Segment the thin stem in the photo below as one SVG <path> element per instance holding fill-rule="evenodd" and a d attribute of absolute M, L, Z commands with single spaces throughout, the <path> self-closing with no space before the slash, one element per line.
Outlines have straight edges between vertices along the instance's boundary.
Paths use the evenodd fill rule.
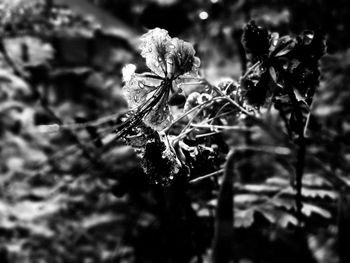
<path fill-rule="evenodd" d="M 216 131 L 214 132 L 213 132 L 201 134 L 196 135 L 195 138 L 201 138 L 210 136 L 222 133 L 224 131 Z"/>
<path fill-rule="evenodd" d="M 204 102 L 203 104 L 198 105 L 194 107 L 177 118 L 167 127 L 161 131 L 165 132 L 169 131 L 172 126 L 179 121 L 184 118 L 188 115 L 197 110 L 203 108 L 201 107 L 209 106 L 207 105 L 214 102 L 214 101 L 226 99 L 223 97 L 216 97 L 212 99 L 212 100 Z"/>
<path fill-rule="evenodd" d="M 234 254 L 232 249 L 234 246 L 234 238 L 233 234 L 234 228 L 234 190 L 233 186 L 235 174 L 234 168 L 235 164 L 236 155 L 236 151 L 232 150 L 228 154 L 226 163 L 225 163 L 223 180 L 219 191 L 218 200 L 216 210 L 214 230 L 214 235 L 212 248 L 213 252 L 212 256 L 213 258 L 213 263 L 228 263 L 232 261 Z"/>
<path fill-rule="evenodd" d="M 214 176 L 218 175 L 224 172 L 224 169 L 219 169 L 221 170 L 218 170 L 214 172 L 207 174 L 203 176 L 198 177 L 188 182 L 191 184 L 195 184 L 203 180 L 211 177 Z"/>
<path fill-rule="evenodd" d="M 296 191 L 296 207 L 299 224 L 301 226 L 303 219 L 302 209 L 303 205 L 302 190 L 302 179 L 304 171 L 305 162 L 306 146 L 306 141 L 304 135 L 304 130 L 305 124 L 303 120 L 303 116 L 297 99 L 294 93 L 293 88 L 286 84 L 286 89 L 293 106 L 295 115 L 297 122 L 297 128 L 296 132 L 298 136 L 296 143 L 298 147 L 297 151 L 296 174 L 296 185 L 295 183 Z"/>
<path fill-rule="evenodd" d="M 174 143 L 178 141 L 184 137 L 189 133 L 196 129 L 199 129 L 195 127 L 193 127 L 181 133 L 175 138 L 173 140 Z M 213 121 L 213 120 L 224 116 L 230 114 L 230 112 L 228 113 L 224 113 L 220 115 L 212 117 L 212 118 L 205 120 L 204 120 L 198 124 L 203 124 Z"/>
<path fill-rule="evenodd" d="M 213 129 L 233 130 L 240 131 L 250 131 L 253 129 L 240 126 L 235 126 L 217 125 L 213 125 L 195 124 L 194 124 L 189 125 L 195 128 Z"/>
<path fill-rule="evenodd" d="M 257 62 L 248 69 L 245 73 L 240 79 L 242 80 L 248 77 L 248 75 L 256 69 L 261 63 L 259 60 L 258 62 Z"/>

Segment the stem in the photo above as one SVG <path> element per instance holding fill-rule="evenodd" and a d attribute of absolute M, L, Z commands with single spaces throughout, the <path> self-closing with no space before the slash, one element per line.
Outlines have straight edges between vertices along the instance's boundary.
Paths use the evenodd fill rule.
<path fill-rule="evenodd" d="M 302 206 L 303 208 L 302 187 L 302 179 L 304 171 L 305 162 L 306 146 L 306 141 L 304 135 L 304 129 L 305 125 L 302 113 L 300 109 L 298 101 L 294 93 L 293 88 L 286 84 L 286 88 L 289 97 L 293 105 L 295 115 L 297 122 L 296 132 L 298 137 L 296 141 L 297 147 L 298 147 L 297 151 L 296 174 L 296 179 L 295 183 L 296 191 L 296 201 L 295 199 L 296 204 L 297 216 L 299 222 L 299 226 L 301 226 L 303 221 Z"/>
<path fill-rule="evenodd" d="M 349 241 L 350 243 L 350 196 L 349 192 L 343 191 L 340 194 L 338 212 L 338 242 L 339 258 L 339 262 L 342 263 L 346 263 L 350 262 Z"/>
<path fill-rule="evenodd" d="M 303 221 L 303 217 L 302 210 L 303 205 L 302 194 L 302 179 L 304 170 L 305 160 L 306 146 L 304 137 L 303 136 L 299 138 L 298 143 L 297 159 L 296 170 L 296 191 L 297 189 L 296 198 L 296 206 L 298 219 L 300 225 Z"/>
<path fill-rule="evenodd" d="M 212 99 L 212 100 L 204 102 L 205 103 L 196 106 L 183 114 L 173 121 L 167 128 L 163 129 L 163 133 L 164 132 L 170 131 L 168 130 L 176 123 L 191 113 L 198 109 L 202 109 L 200 108 L 207 106 L 211 103 L 215 101 L 225 99 L 225 97 L 216 97 Z"/>
<path fill-rule="evenodd" d="M 221 170 L 218 170 L 214 172 L 207 174 L 203 176 L 198 177 L 190 181 L 189 180 L 189 184 L 195 184 L 203 180 L 211 177 L 214 176 L 218 175 L 224 172 L 224 169 L 219 169 Z"/>
<path fill-rule="evenodd" d="M 196 128 L 213 129 L 219 129 L 228 130 L 245 131 L 250 131 L 253 129 L 244 127 L 238 126 L 232 126 L 218 125 L 214 125 L 196 124 L 191 124 L 191 126 Z"/>
<path fill-rule="evenodd" d="M 217 204 L 214 231 L 214 236 L 212 248 L 213 252 L 212 256 L 213 260 L 213 263 L 228 263 L 232 260 L 233 256 L 233 251 L 232 251 L 234 243 L 233 242 L 234 220 L 234 205 L 233 201 L 234 195 L 233 185 L 234 175 L 234 163 L 236 152 L 231 150 L 228 155 L 224 170 L 223 181 L 220 188 Z"/>
<path fill-rule="evenodd" d="M 258 66 L 262 63 L 259 61 L 257 62 L 249 68 L 241 78 L 241 80 L 247 78 L 249 74 L 257 68 L 257 66 Z"/>

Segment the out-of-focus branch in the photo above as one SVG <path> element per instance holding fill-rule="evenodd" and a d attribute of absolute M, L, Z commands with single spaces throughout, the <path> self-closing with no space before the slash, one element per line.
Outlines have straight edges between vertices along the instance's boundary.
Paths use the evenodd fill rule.
<path fill-rule="evenodd" d="M 138 41 L 139 33 L 134 29 L 118 19 L 108 12 L 93 4 L 85 0 L 52 0 L 56 4 L 66 5 L 73 10 L 78 13 L 84 14 L 86 16 L 92 16 L 96 21 L 96 22 L 100 24 L 104 32 L 108 32 L 110 34 L 115 35 L 127 39 L 131 45 L 136 46 L 138 45 Z"/>

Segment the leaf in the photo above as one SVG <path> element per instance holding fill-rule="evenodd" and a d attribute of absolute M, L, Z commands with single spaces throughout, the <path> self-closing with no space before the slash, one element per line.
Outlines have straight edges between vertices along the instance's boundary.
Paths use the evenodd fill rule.
<path fill-rule="evenodd" d="M 148 68 L 152 70 L 156 74 L 161 77 L 167 77 L 166 72 L 167 74 L 168 61 L 171 61 L 171 39 L 167 31 L 159 28 L 154 28 L 156 29 L 151 30 L 146 33 L 140 38 L 141 42 L 140 48 L 141 50 L 141 56 L 145 58 Z"/>
<path fill-rule="evenodd" d="M 195 51 L 193 47 L 190 43 L 184 41 L 177 38 L 173 38 L 171 47 L 172 51 L 172 62 L 169 66 L 167 71 L 171 73 L 171 76 L 175 76 L 182 75 L 189 72 L 189 75 L 198 76 L 198 69 L 200 65 L 200 61 L 198 57 L 195 57 Z"/>
<path fill-rule="evenodd" d="M 302 213 L 307 216 L 309 217 L 314 213 L 319 215 L 325 218 L 330 219 L 332 217 L 331 213 L 327 210 L 315 205 L 304 203 L 303 204 Z"/>
<path fill-rule="evenodd" d="M 42 41 L 41 39 L 34 37 L 28 36 L 19 37 L 7 38 L 4 39 L 4 45 L 9 55 L 16 65 L 23 67 L 34 67 L 45 64 L 54 58 L 54 51 L 51 45 Z"/>
<path fill-rule="evenodd" d="M 326 198 L 326 197 L 331 199 L 334 200 L 338 198 L 338 194 L 335 191 L 331 190 L 318 189 L 314 189 L 307 187 L 303 186 L 302 190 L 302 194 L 304 197 L 315 198 L 319 197 L 320 198 Z M 292 188 L 288 188 L 283 192 L 286 194 L 294 195 L 295 193 L 295 192 Z"/>
<path fill-rule="evenodd" d="M 276 192 L 279 190 L 281 190 L 281 187 L 279 186 L 264 184 L 246 184 L 241 186 L 238 188 L 249 192 L 258 193 L 262 193 L 266 192 L 267 193 L 272 192 Z"/>
<path fill-rule="evenodd" d="M 255 202 L 260 201 L 263 199 L 259 196 L 254 194 L 236 194 L 234 197 L 234 204 L 239 207 L 243 206 L 247 206 L 248 204 L 257 203 Z"/>
<path fill-rule="evenodd" d="M 256 211 L 261 213 L 270 223 L 278 225 L 284 228 L 288 227 L 288 225 L 297 225 L 298 221 L 296 217 L 285 211 L 279 210 L 272 206 L 268 205 L 263 205 L 265 206 L 260 206 L 256 208 Z"/>
<path fill-rule="evenodd" d="M 251 226 L 254 222 L 254 210 L 250 209 L 246 209 L 248 210 L 235 210 L 234 216 L 235 216 L 234 222 L 234 226 L 238 228 L 247 228 Z"/>
<path fill-rule="evenodd" d="M 125 96 L 129 105 L 129 107 L 133 108 L 139 106 L 145 102 L 152 96 L 161 83 L 162 82 L 158 79 L 153 78 L 149 77 L 145 77 L 144 75 L 134 73 L 130 78 L 128 82 L 124 85 L 123 90 Z"/>
<path fill-rule="evenodd" d="M 269 66 L 269 72 L 272 80 L 276 83 L 277 83 L 277 74 L 275 69 L 273 69 L 275 68 L 271 66 L 270 68 Z"/>
<path fill-rule="evenodd" d="M 308 217 L 309 217 L 314 213 L 328 219 L 331 218 L 331 213 L 327 210 L 315 205 L 308 203 L 303 202 L 303 204 L 302 213 Z M 271 202 L 275 205 L 279 207 L 283 207 L 289 210 L 293 209 L 294 211 L 295 209 L 295 200 L 290 198 L 276 198 L 271 201 Z"/>
<path fill-rule="evenodd" d="M 153 129 L 158 131 L 162 130 L 168 126 L 172 121 L 173 117 L 170 113 L 170 109 L 168 105 L 167 104 L 167 96 L 166 96 L 160 100 L 144 118 L 144 120 L 145 124 Z"/>
<path fill-rule="evenodd" d="M 267 30 L 261 27 L 256 25 L 255 21 L 249 21 L 251 22 L 247 23 L 243 30 L 242 41 L 242 43 L 247 53 L 250 53 L 252 56 L 252 61 L 255 62 L 259 57 L 267 54 L 269 49 L 270 43 L 270 38 L 269 34 Z"/>
<path fill-rule="evenodd" d="M 18 203 L 11 209 L 11 213 L 17 220 L 24 221 L 32 221 L 40 218 L 47 217 L 51 216 L 56 213 L 60 210 L 61 206 L 58 202 L 52 202 L 54 201 L 49 202 L 45 201 L 46 202 L 38 202 L 25 201 Z"/>
<path fill-rule="evenodd" d="M 158 28 L 149 31 L 141 37 L 141 43 L 140 47 L 142 56 L 146 59 L 147 66 L 156 74 L 161 77 L 172 79 L 174 79 L 181 75 L 187 73 L 191 75 L 197 76 L 197 71 L 200 64 L 199 58 L 195 57 L 195 51 L 192 44 L 176 38 L 171 38 L 166 30 Z"/>
<path fill-rule="evenodd" d="M 114 214 L 94 214 L 84 219 L 82 223 L 82 227 L 87 230 L 91 230 L 98 229 L 105 227 L 110 227 L 118 223 L 122 220 L 126 218 L 121 215 L 118 216 Z"/>
<path fill-rule="evenodd" d="M 7 70 L 0 69 L 0 79 L 1 87 L 0 94 L 5 93 L 7 98 L 10 100 L 11 99 L 18 100 L 22 100 L 31 95 L 32 93 L 31 89 L 25 81 Z"/>
<path fill-rule="evenodd" d="M 271 52 L 270 56 L 273 57 L 279 57 L 284 56 L 290 52 L 292 51 L 296 44 L 296 41 L 289 36 L 283 36 L 285 37 L 281 37 L 278 41 L 275 49 Z"/>

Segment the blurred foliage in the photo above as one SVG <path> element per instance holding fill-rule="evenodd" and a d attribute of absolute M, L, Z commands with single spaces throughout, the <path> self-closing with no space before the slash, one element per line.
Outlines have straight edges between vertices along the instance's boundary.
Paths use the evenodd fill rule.
<path fill-rule="evenodd" d="M 215 216 L 226 156 L 230 148 L 253 147 L 253 151 L 243 152 L 238 158 L 235 169 L 234 221 L 236 262 L 303 262 L 311 254 L 314 262 L 345 263 L 349 257 L 346 245 L 349 241 L 349 137 L 350 125 L 348 104 L 350 59 L 347 17 L 349 13 L 347 1 L 258 1 L 250 0 L 228 1 L 177 0 L 169 1 L 115 1 L 103 0 L 91 1 L 127 23 L 137 31 L 157 27 L 166 28 L 171 36 L 180 35 L 196 45 L 180 41 L 185 55 L 201 57 L 200 80 L 194 84 L 172 79 L 177 90 L 168 112 L 177 121 L 163 133 L 158 133 L 137 119 L 131 129 L 124 124 L 134 117 L 123 94 L 122 66 L 133 63 L 141 80 L 148 66 L 159 78 L 148 84 L 158 85 L 168 78 L 148 63 L 143 62 L 131 40 L 104 30 L 86 13 L 78 14 L 65 5 L 45 1 L 1 0 L 0 5 L 1 21 L 0 68 L 0 262 L 210 262 Z M 299 137 L 301 128 L 305 128 L 306 151 L 301 193 L 305 238 L 300 240 L 295 171 L 298 160 Z M 225 96 L 256 115 L 264 126 L 246 116 L 219 96 Z M 322 59 L 320 71 L 318 61 L 325 51 L 323 33 L 327 36 L 329 54 Z M 299 103 L 298 108 L 290 102 L 288 84 Z M 126 136 L 118 138 L 119 130 L 125 131 Z M 302 113 L 302 118 L 298 120 L 296 109 Z M 182 113 L 192 111 L 181 119 Z"/>

